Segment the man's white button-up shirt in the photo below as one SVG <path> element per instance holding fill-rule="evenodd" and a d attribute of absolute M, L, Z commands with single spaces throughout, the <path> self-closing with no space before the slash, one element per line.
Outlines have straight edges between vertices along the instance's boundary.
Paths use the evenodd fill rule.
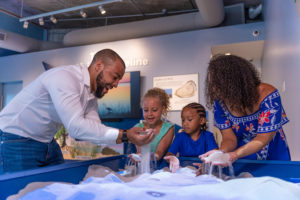
<path fill-rule="evenodd" d="M 35 80 L 27 86 L 19 93 L 11 101 L 0 113 L 0 128 L 3 132 L 7 132 L 25 137 L 28 137 L 38 141 L 47 143 L 52 141 L 54 135 L 63 123 L 71 137 L 82 140 L 86 140 L 98 144 L 106 143 L 107 144 L 115 144 L 119 133 L 118 129 L 108 127 L 102 124 L 98 114 L 98 109 L 97 98 L 90 92 L 90 77 L 87 67 L 77 65 L 67 66 L 56 67 L 43 73 Z"/>

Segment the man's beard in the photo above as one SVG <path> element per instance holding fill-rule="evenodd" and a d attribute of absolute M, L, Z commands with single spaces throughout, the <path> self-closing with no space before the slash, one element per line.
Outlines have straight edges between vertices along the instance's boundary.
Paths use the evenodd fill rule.
<path fill-rule="evenodd" d="M 103 71 L 97 76 L 96 80 L 97 86 L 96 92 L 95 90 L 94 95 L 98 98 L 102 98 L 104 96 L 103 91 L 105 87 L 104 88 L 104 83 L 101 81 L 103 77 Z"/>

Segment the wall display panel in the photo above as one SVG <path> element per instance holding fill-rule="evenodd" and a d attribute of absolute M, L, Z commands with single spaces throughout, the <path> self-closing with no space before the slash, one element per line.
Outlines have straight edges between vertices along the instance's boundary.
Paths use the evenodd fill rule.
<path fill-rule="evenodd" d="M 98 100 L 98 111 L 101 119 L 108 120 L 112 119 L 135 118 L 140 118 L 140 71 L 134 71 L 132 72 L 126 72 L 123 77 L 120 81 L 118 87 L 112 89 L 102 98 Z"/>
<path fill-rule="evenodd" d="M 168 76 L 154 77 L 153 80 L 153 87 L 158 87 L 165 90 L 169 95 L 170 96 L 170 100 L 171 110 L 180 110 L 186 105 L 189 103 L 195 102 L 199 103 L 199 97 L 198 74 L 188 74 L 184 75 Z"/>

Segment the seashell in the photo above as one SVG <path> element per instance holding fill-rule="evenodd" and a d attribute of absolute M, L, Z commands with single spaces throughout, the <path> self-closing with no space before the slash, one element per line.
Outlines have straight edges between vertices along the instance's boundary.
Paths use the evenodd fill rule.
<path fill-rule="evenodd" d="M 175 95 L 181 98 L 188 98 L 194 96 L 194 95 L 196 91 L 196 85 L 194 81 L 190 80 L 185 83 L 185 84 L 180 87 L 175 91 Z"/>

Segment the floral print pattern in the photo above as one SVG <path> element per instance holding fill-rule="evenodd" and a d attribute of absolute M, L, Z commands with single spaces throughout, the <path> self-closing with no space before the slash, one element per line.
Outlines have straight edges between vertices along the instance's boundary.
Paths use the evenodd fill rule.
<path fill-rule="evenodd" d="M 265 113 L 264 110 L 259 117 L 259 124 L 262 125 L 265 123 L 269 123 L 270 121 L 269 117 L 271 112 L 269 111 Z"/>
<path fill-rule="evenodd" d="M 282 106 L 280 97 L 278 89 L 270 94 L 262 101 L 260 105 L 259 110 L 252 114 L 241 117 L 237 117 L 230 113 L 225 104 L 221 103 L 223 102 L 216 101 L 214 107 L 214 114 L 215 126 L 221 130 L 231 128 L 237 137 L 238 144 L 237 148 L 244 145 L 248 143 L 259 134 L 266 134 L 276 132 L 276 133 L 272 141 L 258 152 L 249 156 L 245 157 L 246 159 L 265 160 L 290 160 L 290 156 L 288 147 L 286 141 L 285 135 L 283 131 L 282 126 L 288 122 L 286 114 Z"/>

